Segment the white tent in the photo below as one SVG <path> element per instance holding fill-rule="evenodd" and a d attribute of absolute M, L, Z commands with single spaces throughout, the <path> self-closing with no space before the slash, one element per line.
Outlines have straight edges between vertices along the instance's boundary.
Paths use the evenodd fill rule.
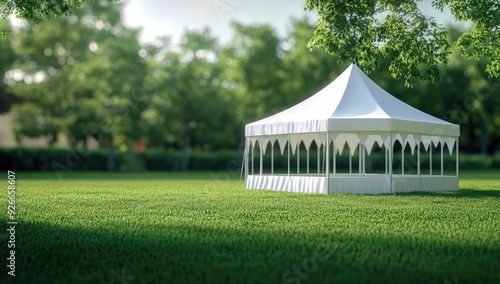
<path fill-rule="evenodd" d="M 420 191 L 458 190 L 458 148 L 459 126 L 428 115 L 406 104 L 392 96 L 373 82 L 356 65 L 351 64 L 339 77 L 319 92 L 302 102 L 280 113 L 246 125 L 245 172 L 247 189 L 268 189 L 294 192 L 333 193 L 337 192 L 371 194 Z M 376 173 L 367 172 L 367 165 L 375 144 L 379 150 L 379 155 L 385 155 L 385 171 Z M 287 172 L 276 173 L 274 162 L 275 155 L 287 155 L 288 167 Z M 338 169 L 337 160 L 347 155 L 349 160 L 348 169 Z M 454 156 L 451 174 L 449 165 L 445 165 L 445 155 Z M 424 166 L 421 162 L 421 155 L 425 155 L 429 161 Z M 353 159 L 356 155 L 357 170 L 353 171 Z M 315 160 L 310 159 L 310 152 L 317 156 Z M 310 169 L 312 164 L 316 166 L 314 173 Z M 395 154 L 402 155 L 399 159 L 395 160 Z M 264 158 L 270 154 L 270 162 Z M 264 160 L 268 161 L 264 168 Z"/>

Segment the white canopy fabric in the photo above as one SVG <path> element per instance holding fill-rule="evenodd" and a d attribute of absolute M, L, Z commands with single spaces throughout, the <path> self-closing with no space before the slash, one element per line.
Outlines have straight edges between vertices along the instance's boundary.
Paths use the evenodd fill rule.
<path fill-rule="evenodd" d="M 315 133 L 330 131 L 347 132 L 402 132 L 426 135 L 433 135 L 458 137 L 460 133 L 459 126 L 434 117 L 414 108 L 392 96 L 376 84 L 354 64 L 351 64 L 339 77 L 319 92 L 302 102 L 282 112 L 258 121 L 246 125 L 245 132 L 246 137 L 283 135 L 284 134 Z"/>
<path fill-rule="evenodd" d="M 304 101 L 288 109 L 270 117 L 246 125 L 245 167 L 246 189 L 268 189 L 293 192 L 328 193 L 342 192 L 347 193 L 376 194 L 417 191 L 457 190 L 459 166 L 458 159 L 458 139 L 460 132 L 459 126 L 434 117 L 416 109 L 395 98 L 377 85 L 353 63 L 334 81 L 317 93 Z M 366 155 L 370 156 L 375 147 L 377 155 L 386 158 L 382 172 L 372 172 L 366 164 Z M 279 147 L 276 152 L 287 156 L 287 167 L 285 175 L 282 169 L 275 173 L 274 168 L 275 143 Z M 349 155 L 349 166 L 337 169 L 337 157 Z M 450 169 L 450 163 L 445 167 L 445 152 L 455 156 L 454 173 Z M 422 171 L 421 153 L 428 156 L 428 170 Z M 301 148 L 305 150 L 306 165 L 301 167 Z M 264 155 L 270 155 L 270 173 L 268 160 L 264 171 Z M 309 155 L 312 147 L 317 153 L 312 160 Z M 353 167 L 352 160 L 357 151 L 357 165 Z M 434 165 L 433 153 L 440 161 L 439 165 Z M 310 171 L 311 161 L 317 165 L 314 172 Z M 255 152 L 257 152 L 259 164 L 255 165 Z M 296 156 L 296 162 L 291 160 L 292 155 Z M 399 155 L 398 159 L 393 158 L 395 154 Z"/>

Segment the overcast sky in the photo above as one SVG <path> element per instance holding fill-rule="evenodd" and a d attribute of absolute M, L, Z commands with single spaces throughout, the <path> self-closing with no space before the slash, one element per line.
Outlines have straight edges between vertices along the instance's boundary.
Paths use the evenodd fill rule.
<path fill-rule="evenodd" d="M 125 5 L 125 22 L 130 26 L 143 28 L 141 41 L 152 42 L 158 36 L 166 35 L 171 36 L 175 44 L 186 29 L 201 29 L 208 26 L 216 36 L 225 42 L 231 38 L 230 22 L 234 20 L 247 24 L 254 23 L 269 23 L 276 28 L 281 35 L 285 34 L 291 16 L 300 17 L 308 15 L 314 19 L 314 13 L 305 13 L 304 8 L 305 0 L 187 0 L 124 0 Z M 419 4 L 421 11 L 425 14 L 434 16 L 442 23 L 452 22 L 452 15 L 434 10 L 430 4 L 432 0 L 425 0 Z"/>
<path fill-rule="evenodd" d="M 169 35 L 173 37 L 174 42 L 177 42 L 180 36 L 187 29 L 200 29 L 206 26 L 210 27 L 213 33 L 223 40 L 229 40 L 231 36 L 230 22 L 234 20 L 245 23 L 270 23 L 282 33 L 285 31 L 288 20 L 291 16 L 303 17 L 306 13 L 303 8 L 305 0 L 191 0 L 187 1 L 177 0 L 128 0 L 125 9 L 125 20 L 128 25 L 136 27 L 143 26 L 142 41 L 153 41 L 157 35 Z"/>

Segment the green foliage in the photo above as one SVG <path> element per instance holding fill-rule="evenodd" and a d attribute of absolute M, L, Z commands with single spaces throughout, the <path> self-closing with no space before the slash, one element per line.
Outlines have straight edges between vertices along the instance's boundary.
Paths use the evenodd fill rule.
<path fill-rule="evenodd" d="M 215 151 L 237 148 L 243 139 L 244 125 L 292 106 L 317 92 L 342 72 L 348 64 L 340 62 L 363 49 L 344 49 L 343 53 L 332 56 L 321 49 L 308 49 L 307 44 L 316 27 L 308 18 L 292 19 L 289 32 L 281 38 L 271 26 L 264 24 L 249 25 L 233 22 L 233 39 L 224 45 L 207 29 L 186 31 L 177 48 L 171 45 L 169 38 L 163 38 L 158 45 L 139 44 L 139 31 L 122 25 L 121 4 L 107 1 L 85 3 L 77 12 L 78 17 L 65 17 L 44 20 L 38 24 L 29 24 L 0 42 L 2 67 L 6 74 L 4 81 L 9 87 L 3 89 L 0 82 L 0 112 L 10 110 L 16 138 L 20 141 L 25 137 L 43 137 L 55 146 L 66 137 L 71 147 L 84 147 L 92 140 L 102 149 L 133 150 L 135 141 L 144 141 L 148 148 L 167 148 L 184 151 L 183 168 L 189 167 L 186 155 L 189 151 Z M 403 101 L 430 114 L 461 126 L 460 150 L 470 153 L 495 154 L 500 144 L 500 85 L 496 79 L 486 78 L 487 60 L 477 61 L 463 57 L 453 43 L 469 32 L 449 27 L 449 65 L 436 68 L 419 64 L 409 65 L 404 63 L 426 53 L 431 59 L 431 37 L 420 38 L 414 34 L 407 37 L 387 36 L 389 29 L 404 29 L 411 24 L 410 17 L 404 21 L 394 15 L 415 16 L 420 22 L 416 8 L 411 3 L 402 6 L 387 4 L 395 12 L 376 19 L 381 24 L 373 31 L 387 37 L 384 45 L 374 45 L 374 52 L 388 52 L 395 56 L 375 58 L 369 52 L 361 53 L 359 60 L 380 67 L 369 75 L 376 83 Z M 421 71 L 420 76 L 440 73 L 442 80 L 432 83 L 408 79 L 414 87 L 410 93 L 403 83 L 393 78 L 396 69 L 404 73 Z M 372 2 L 348 4 L 339 2 L 332 7 L 351 12 L 357 9 L 371 9 Z M 371 31 L 374 23 L 353 17 L 348 19 L 355 25 L 348 27 L 349 32 L 358 26 Z M 137 168 L 144 168 L 131 152 L 127 160 L 132 164 L 137 160 Z M 332 37 L 343 45 L 351 42 L 341 37 Z M 367 45 L 367 38 L 359 37 L 354 40 Z M 396 49 L 404 47 L 405 56 L 395 53 Z"/>
<path fill-rule="evenodd" d="M 18 173 L 18 225 L 19 246 L 16 251 L 16 260 L 28 273 L 19 273 L 14 280 L 24 283 L 111 283 L 125 280 L 143 283 L 279 283 L 283 282 L 340 283 L 465 283 L 472 282 L 495 283 L 500 281 L 499 267 L 500 241 L 498 217 L 500 195 L 498 174 L 491 172 L 469 173 L 460 183 L 460 191 L 443 193 L 414 193 L 392 196 L 319 195 L 247 190 L 238 181 L 212 179 L 209 174 L 170 174 L 158 173 L 136 174 L 66 174 L 59 183 L 53 174 Z M 7 199 L 2 198 L 0 206 L 7 207 Z M 0 218 L 3 223 L 7 221 L 4 213 Z"/>
<path fill-rule="evenodd" d="M 250 116 L 256 114 L 260 116 L 275 111 L 283 106 L 282 102 L 287 100 L 288 94 L 282 91 L 281 88 L 285 82 L 286 78 L 286 72 L 281 59 L 283 52 L 280 39 L 273 27 L 266 25 L 261 25 L 247 26 L 233 22 L 232 25 L 234 35 L 231 46 L 225 51 L 228 58 L 229 67 L 227 70 L 228 76 L 234 82 L 235 90 L 239 96 L 242 105 L 239 109 L 240 115 L 246 119 Z M 260 101 L 266 101 L 266 104 L 261 104 Z"/>
<path fill-rule="evenodd" d="M 23 81 L 11 82 L 11 91 L 22 97 L 23 103 L 13 108 L 15 114 L 15 132 L 18 138 L 20 134 L 30 137 L 36 137 L 50 135 L 55 139 L 59 134 L 65 134 L 71 145 L 86 144 L 89 136 L 99 137 L 115 132 L 123 144 L 142 137 L 142 113 L 149 102 L 137 87 L 143 85 L 146 63 L 139 54 L 138 31 L 125 28 L 121 22 L 121 5 L 102 1 L 94 3 L 84 5 L 76 14 L 80 17 L 51 19 L 22 28 L 16 41 L 16 50 L 18 59 L 13 67 L 18 69 L 24 76 Z M 113 143 L 113 141 L 101 139 L 100 143 Z M 36 82 L 36 76 L 43 78 Z"/>
<path fill-rule="evenodd" d="M 15 55 L 12 46 L 10 38 L 0 35 L 0 74 L 4 74 L 8 71 L 15 59 Z M 0 80 L 0 114 L 10 111 L 11 105 L 18 99 L 14 95 L 8 92 L 4 80 Z M 6 32 L 10 32 L 11 28 L 10 24 L 8 20 L 0 20 L 0 29 L 2 29 Z"/>
<path fill-rule="evenodd" d="M 477 60 L 484 58 L 488 61 L 486 70 L 491 76 L 500 77 L 500 20 L 498 16 L 500 12 L 500 7 L 497 1 L 492 0 L 486 1 L 447 0 L 435 0 L 433 4 L 439 8 L 447 6 L 456 19 L 463 22 L 469 21 L 473 23 L 474 25 L 471 31 L 464 32 L 457 41 L 456 43 L 463 54 L 470 58 Z"/>
<path fill-rule="evenodd" d="M 35 0 L 4 0 L 0 5 L 0 19 L 5 19 L 12 15 L 20 19 L 26 20 L 35 23 L 39 23 L 48 18 L 66 17 L 67 16 L 75 15 L 84 2 L 95 2 L 95 0 Z M 102 3 L 111 1 L 105 0 L 99 0 Z M 120 0 L 116 0 L 117 3 Z"/>
<path fill-rule="evenodd" d="M 407 87 L 412 86 L 412 79 L 434 82 L 441 78 L 440 67 L 441 63 L 447 64 L 450 45 L 448 41 L 448 31 L 444 26 L 438 25 L 434 19 L 421 13 L 415 0 L 392 1 L 388 0 L 341 1 L 319 0 L 307 0 L 305 9 L 310 11 L 316 10 L 319 17 L 315 32 L 309 44 L 310 48 L 321 48 L 332 54 L 338 55 L 343 62 L 355 62 L 367 72 L 375 70 L 382 58 L 390 60 L 389 69 L 392 77 L 404 79 Z M 456 44 L 462 52 L 469 57 L 476 59 L 485 58 L 489 62 L 485 70 L 492 76 L 498 77 L 500 69 L 499 57 L 500 53 L 500 23 L 497 16 L 500 8 L 492 1 L 435 0 L 432 6 L 442 9 L 448 6 L 457 21 L 471 21 L 474 25 L 472 31 L 464 33 L 458 40 Z"/>
<path fill-rule="evenodd" d="M 171 144 L 175 144 L 184 149 L 189 148 L 199 150 L 214 150 L 237 144 L 239 130 L 234 122 L 235 100 L 225 92 L 221 86 L 223 67 L 219 60 L 220 52 L 217 41 L 211 34 L 209 29 L 198 31 L 187 31 L 181 40 L 181 51 L 175 52 L 166 47 L 159 48 L 150 56 L 156 59 L 153 64 L 156 71 L 147 78 L 152 86 L 153 103 L 151 111 L 158 118 L 150 121 L 150 131 L 163 136 L 158 139 Z"/>
<path fill-rule="evenodd" d="M 77 171 L 106 171 L 108 152 L 105 150 L 68 149 L 46 148 L 19 148 L 0 148 L 0 170 L 31 171 L 58 171 L 54 166 L 54 162 L 69 167 L 62 170 Z M 188 152 L 189 171 L 225 171 L 229 169 L 237 171 L 241 165 L 242 155 L 237 152 L 231 151 L 218 151 L 209 153 L 199 152 Z M 181 151 L 156 149 L 152 149 L 142 153 L 138 153 L 135 158 L 137 163 L 136 170 L 161 171 L 180 171 L 181 167 L 182 155 Z M 125 171 L 129 170 L 128 166 L 130 157 L 124 152 L 115 152 L 116 167 L 118 170 Z"/>
<path fill-rule="evenodd" d="M 0 148 L 0 170 L 35 171 L 53 171 L 53 162 L 58 162 L 64 165 L 69 163 L 67 159 L 79 160 L 78 165 L 71 167 L 71 171 L 106 171 L 106 160 L 109 154 L 104 150 L 41 148 L 19 148 Z M 223 150 L 208 152 L 192 151 L 188 153 L 189 171 L 219 171 L 240 172 L 243 156 L 240 152 Z M 182 152 L 179 150 L 151 149 L 136 155 L 137 170 L 156 171 L 181 171 Z M 500 169 L 500 155 L 488 156 L 461 154 L 459 158 L 459 169 L 464 170 L 470 170 L 479 169 L 483 170 L 494 169 Z M 385 166 L 385 156 L 382 152 L 369 156 L 370 172 L 384 172 Z M 117 169 L 124 171 L 128 170 L 129 156 L 124 152 L 116 152 L 115 156 L 117 163 Z M 274 160 L 275 170 L 283 169 L 287 172 L 288 160 L 286 156 L 275 155 Z M 336 164 L 339 169 L 348 169 L 349 161 L 345 155 L 337 158 Z M 310 166 L 311 172 L 317 172 L 316 153 L 312 152 L 310 156 Z M 445 164 L 455 165 L 455 157 L 444 153 Z M 305 172 L 306 156 L 303 152 L 300 157 L 301 170 Z M 422 154 L 421 160 L 422 168 L 429 164 L 429 157 Z M 264 155 L 264 162 L 265 167 L 271 164 L 270 155 Z M 296 156 L 291 158 L 292 170 L 296 172 Z M 395 164 L 399 164 L 402 156 L 394 155 Z M 353 168 L 357 170 L 357 156 L 353 158 L 354 164 Z M 435 163 L 439 164 L 440 155 L 434 155 Z M 417 156 L 413 156 L 410 164 L 415 165 Z M 256 155 L 255 168 L 258 172 L 258 155 Z"/>
<path fill-rule="evenodd" d="M 98 171 L 103 172 L 107 170 L 106 166 L 107 152 L 104 150 L 97 150 L 89 151 L 82 149 L 75 150 L 51 148 L 0 148 L 0 167 L 2 170 L 15 169 L 18 171 L 36 171 L 51 172 Z M 124 154 L 118 154 L 116 157 L 117 168 L 125 168 L 126 158 Z"/>

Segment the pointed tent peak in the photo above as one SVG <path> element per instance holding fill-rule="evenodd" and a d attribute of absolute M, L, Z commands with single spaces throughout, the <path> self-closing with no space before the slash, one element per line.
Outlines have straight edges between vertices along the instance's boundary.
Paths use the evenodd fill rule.
<path fill-rule="evenodd" d="M 356 73 L 360 75 L 366 79 L 367 79 L 373 82 L 366 72 L 362 69 L 355 63 L 351 63 L 351 65 L 347 68 L 349 69 L 351 73 Z M 377 86 L 379 85 L 375 83 Z"/>
<path fill-rule="evenodd" d="M 415 133 L 428 134 L 434 133 L 438 128 L 444 135 L 459 136 L 459 126 L 442 120 L 427 114 L 407 104 L 393 96 L 379 86 L 360 69 L 355 63 L 351 63 L 336 79 L 312 96 L 290 108 L 271 116 L 246 125 L 246 136 L 271 135 L 295 133 L 307 133 L 331 131 L 397 131 L 408 132 L 411 128 Z"/>
<path fill-rule="evenodd" d="M 359 71 L 363 73 L 364 73 L 360 67 L 354 62 L 352 62 L 346 69 L 346 70 L 350 70 L 352 71 L 354 70 Z"/>
<path fill-rule="evenodd" d="M 355 62 L 353 62 L 347 67 L 352 67 L 350 68 L 354 67 L 354 66 L 359 68 Z"/>
<path fill-rule="evenodd" d="M 369 79 L 371 82 L 371 80 L 367 75 L 357 64 L 353 62 L 334 80 L 331 82 L 333 83 L 337 81 L 342 81 L 340 77 L 347 77 L 345 81 L 344 79 L 345 84 L 354 77 L 356 77 L 353 75 L 361 75 L 361 77 L 357 79 L 357 80 L 361 81 L 358 83 L 363 83 L 362 80 L 358 80 L 364 77 Z"/>

